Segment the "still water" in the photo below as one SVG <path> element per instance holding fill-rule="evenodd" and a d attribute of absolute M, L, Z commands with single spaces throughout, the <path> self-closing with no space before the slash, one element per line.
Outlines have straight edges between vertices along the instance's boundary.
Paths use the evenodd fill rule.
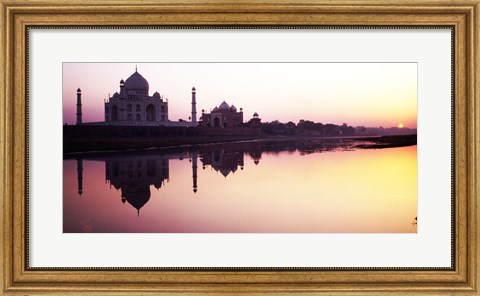
<path fill-rule="evenodd" d="M 395 233 L 416 232 L 417 200 L 417 146 L 377 149 L 354 149 L 355 142 L 344 140 L 313 141 L 228 143 L 195 147 L 102 154 L 80 154 L 64 157 L 63 204 L 63 232 L 68 233 L 88 232 L 111 233 L 338 233 Z"/>

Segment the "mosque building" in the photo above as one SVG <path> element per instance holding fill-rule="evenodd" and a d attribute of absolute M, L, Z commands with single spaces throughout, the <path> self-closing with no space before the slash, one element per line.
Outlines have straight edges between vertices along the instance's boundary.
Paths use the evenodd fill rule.
<path fill-rule="evenodd" d="M 234 105 L 230 105 L 224 101 L 218 106 L 214 108 L 210 113 L 205 113 L 205 110 L 202 110 L 201 122 L 201 126 L 208 127 L 219 127 L 223 128 L 240 127 L 243 123 L 243 111 L 241 107 L 238 112 Z"/>

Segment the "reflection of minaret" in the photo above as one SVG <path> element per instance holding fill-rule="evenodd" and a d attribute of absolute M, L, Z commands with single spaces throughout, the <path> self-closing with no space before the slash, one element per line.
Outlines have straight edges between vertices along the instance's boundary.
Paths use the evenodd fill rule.
<path fill-rule="evenodd" d="M 77 180 L 78 194 L 81 195 L 82 195 L 83 191 L 83 160 L 81 159 L 77 159 Z"/>
<path fill-rule="evenodd" d="M 192 152 L 192 164 L 193 182 L 193 192 L 196 193 L 197 191 L 197 156 L 197 152 Z"/>
<path fill-rule="evenodd" d="M 196 125 L 196 91 L 194 86 L 192 89 L 192 115 L 191 117 L 192 123 Z"/>
<path fill-rule="evenodd" d="M 77 125 L 81 125 L 82 123 L 82 112 L 81 105 L 82 107 L 81 100 L 81 90 L 79 87 L 77 90 L 77 101 L 76 108 L 77 106 L 76 117 L 76 123 Z"/>

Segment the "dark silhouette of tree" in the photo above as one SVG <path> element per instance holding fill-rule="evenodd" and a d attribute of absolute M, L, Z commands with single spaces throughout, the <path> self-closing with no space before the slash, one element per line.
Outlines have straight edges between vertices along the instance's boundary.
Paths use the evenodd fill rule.
<path fill-rule="evenodd" d="M 337 125 L 330 123 L 325 124 L 304 119 L 302 119 L 296 124 L 291 121 L 283 123 L 278 120 L 276 120 L 269 122 L 262 122 L 261 125 L 262 133 L 265 135 L 283 135 L 287 136 L 296 135 L 323 136 L 331 137 L 342 136 L 372 136 L 395 135 L 403 135 L 416 134 L 416 129 L 392 127 L 388 128 L 380 127 L 368 127 L 362 126 L 354 127 L 344 123 L 341 125 Z"/>

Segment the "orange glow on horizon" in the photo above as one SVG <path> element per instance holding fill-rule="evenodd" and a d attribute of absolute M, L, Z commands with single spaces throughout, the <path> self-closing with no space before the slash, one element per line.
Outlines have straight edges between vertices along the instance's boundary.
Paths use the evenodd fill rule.
<path fill-rule="evenodd" d="M 80 87 L 82 91 L 82 110 L 84 122 L 96 122 L 104 120 L 104 101 L 110 95 L 119 90 L 119 80 L 128 78 L 138 67 L 138 71 L 150 84 L 149 96 L 158 91 L 169 100 L 169 120 L 176 121 L 180 119 L 187 120 L 191 113 L 191 87 L 195 87 L 197 91 L 197 110 L 210 110 L 224 101 L 244 110 L 244 120 L 248 121 L 256 111 L 264 123 L 278 120 L 285 123 L 290 121 L 297 123 L 302 119 L 326 124 L 330 123 L 338 125 L 345 123 L 352 126 L 379 127 L 398 127 L 399 121 L 410 128 L 417 128 L 417 63 L 412 63 L 165 63 L 63 63 L 63 111 L 64 123 L 75 124 L 76 102 L 76 89 Z"/>

